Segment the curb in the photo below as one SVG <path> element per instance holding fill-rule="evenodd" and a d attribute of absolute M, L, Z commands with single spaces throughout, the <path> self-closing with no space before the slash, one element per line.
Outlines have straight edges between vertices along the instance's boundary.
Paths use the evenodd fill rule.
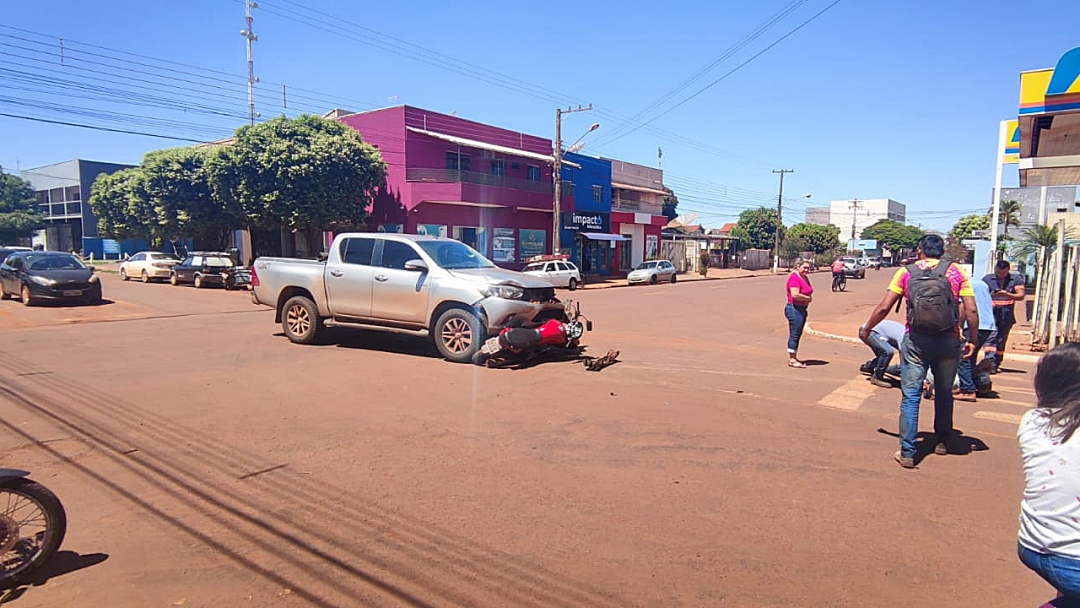
<path fill-rule="evenodd" d="M 805 331 L 812 336 L 839 341 L 851 344 L 864 345 L 861 340 L 847 336 L 843 336 L 820 331 L 814 329 L 807 323 L 805 327 Z M 1014 360 L 1029 363 L 1038 363 L 1041 357 L 1033 355 L 1029 355 L 1014 353 L 1007 353 L 1007 360 Z"/>

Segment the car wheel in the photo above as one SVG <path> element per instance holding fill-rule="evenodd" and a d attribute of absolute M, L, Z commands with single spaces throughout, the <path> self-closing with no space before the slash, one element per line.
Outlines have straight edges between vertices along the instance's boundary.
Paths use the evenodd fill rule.
<path fill-rule="evenodd" d="M 576 290 L 578 283 L 576 279 L 572 277 L 569 280 L 568 284 L 568 288 L 571 292 L 572 291 Z"/>
<path fill-rule="evenodd" d="M 31 292 L 28 286 L 24 285 L 23 284 L 20 294 L 22 302 L 24 306 L 31 306 L 36 303 L 33 299 Z"/>
<path fill-rule="evenodd" d="M 128 281 L 129 279 L 125 268 L 121 268 L 119 272 L 120 277 L 122 281 Z"/>
<path fill-rule="evenodd" d="M 201 275 L 196 274 L 194 278 L 194 287 L 200 290 L 203 286 L 203 279 Z"/>
<path fill-rule="evenodd" d="M 654 274 L 650 276 L 649 283 L 651 284 L 655 284 L 658 282 L 658 278 L 656 274 Z"/>
<path fill-rule="evenodd" d="M 676 273 L 672 273 L 670 279 L 670 283 L 674 284 L 677 280 L 677 276 Z"/>
<path fill-rule="evenodd" d="M 319 337 L 322 327 L 322 321 L 319 317 L 317 307 L 312 300 L 304 296 L 295 296 L 284 303 L 282 311 L 282 327 L 285 334 L 293 343 L 302 344 L 314 344 Z"/>
<path fill-rule="evenodd" d="M 478 317 L 470 311 L 459 308 L 454 308 L 446 311 L 436 320 L 432 333 L 437 350 L 447 360 L 458 363 L 470 363 L 473 356 L 484 343 L 484 329 Z"/>
<path fill-rule="evenodd" d="M 177 277 L 176 273 L 172 273 L 169 280 L 170 284 L 174 286 L 178 286 L 179 284 L 178 275 Z"/>
<path fill-rule="evenodd" d="M 143 270 L 141 274 L 141 281 L 145 284 L 151 283 L 150 282 L 150 278 L 146 270 Z"/>

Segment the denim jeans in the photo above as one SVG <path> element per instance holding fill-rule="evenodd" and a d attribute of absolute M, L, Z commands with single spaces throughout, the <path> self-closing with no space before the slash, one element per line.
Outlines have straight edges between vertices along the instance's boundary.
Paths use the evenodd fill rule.
<path fill-rule="evenodd" d="M 1018 553 L 1021 561 L 1030 569 L 1039 575 L 1065 597 L 1073 599 L 1080 599 L 1080 560 L 1033 551 L 1018 544 Z"/>
<path fill-rule="evenodd" d="M 965 393 L 975 393 L 977 389 L 974 374 L 974 369 L 978 355 L 990 337 L 992 330 L 979 330 L 976 352 L 969 358 L 961 358 L 958 363 L 957 370 L 957 375 L 959 379 L 960 390 Z"/>
<path fill-rule="evenodd" d="M 788 303 L 785 307 L 784 313 L 789 325 L 789 337 L 787 347 L 788 352 L 791 354 L 797 353 L 802 333 L 807 320 L 807 308 L 793 305 L 792 303 Z"/>
<path fill-rule="evenodd" d="M 918 429 L 919 409 L 923 382 L 926 378 L 928 370 L 932 370 L 934 378 L 934 392 L 935 410 L 934 429 L 937 442 L 944 442 L 952 432 L 953 406 L 952 388 L 961 351 L 960 339 L 952 334 L 940 336 L 913 334 L 908 333 L 901 346 L 901 379 L 902 397 L 899 420 L 900 445 L 903 457 L 914 457 Z"/>
<path fill-rule="evenodd" d="M 872 375 L 877 378 L 881 378 L 886 372 L 896 351 L 887 337 L 873 329 L 869 336 L 869 344 L 876 356 Z"/>

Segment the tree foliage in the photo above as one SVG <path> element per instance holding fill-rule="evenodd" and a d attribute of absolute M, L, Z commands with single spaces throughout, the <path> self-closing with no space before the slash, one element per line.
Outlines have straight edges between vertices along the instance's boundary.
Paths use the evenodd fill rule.
<path fill-rule="evenodd" d="M 174 148 L 147 153 L 140 167 L 98 177 L 91 190 L 90 205 L 98 217 L 100 234 L 119 239 L 142 235 L 157 243 L 174 235 L 198 237 L 224 245 L 228 229 L 287 227 L 305 233 L 312 244 L 316 233 L 340 222 L 357 223 L 363 220 L 376 186 L 384 181 L 386 167 L 376 149 L 363 142 L 357 132 L 335 121 L 307 115 L 292 119 L 283 117 L 238 129 L 234 143 L 214 149 Z"/>
<path fill-rule="evenodd" d="M 841 230 L 833 225 L 822 226 L 817 224 L 799 223 L 788 228 L 785 236 L 785 240 L 797 239 L 805 242 L 807 248 L 799 251 L 812 251 L 816 254 L 823 254 L 834 250 L 840 247 L 839 235 Z"/>
<path fill-rule="evenodd" d="M 880 245 L 885 247 L 892 251 L 897 251 L 904 248 L 914 248 L 923 234 L 922 230 L 914 226 L 906 225 L 892 220 L 884 219 L 876 222 L 863 230 L 860 238 L 877 240 Z"/>
<path fill-rule="evenodd" d="M 989 230 L 991 219 L 988 215 L 982 214 L 972 214 L 960 218 L 949 232 L 949 236 L 955 239 L 970 239 L 974 231 L 985 230 Z"/>
<path fill-rule="evenodd" d="M 140 168 L 129 168 L 110 174 L 100 174 L 91 185 L 91 194 L 88 202 L 98 220 L 99 234 L 118 239 L 151 236 L 151 228 L 147 222 L 149 216 L 144 174 Z"/>
<path fill-rule="evenodd" d="M 37 200 L 35 191 L 30 183 L 16 176 L 0 171 L 0 229 L 24 232 L 38 227 L 42 224 L 43 219 L 37 208 Z"/>
<path fill-rule="evenodd" d="M 754 209 L 748 209 L 741 212 L 737 224 L 731 231 L 731 235 L 738 239 L 740 249 L 772 249 L 774 245 L 774 239 L 779 223 L 779 219 L 776 210 L 764 206 Z M 779 226 L 780 235 L 783 239 L 783 227 Z"/>
<path fill-rule="evenodd" d="M 1020 202 L 1015 200 L 1009 200 L 1005 201 L 1001 201 L 999 207 L 999 222 L 1003 227 L 1003 235 L 1008 236 L 1009 226 L 1020 227 L 1021 223 L 1021 218 L 1022 206 Z M 993 204 L 987 214 L 992 216 L 993 210 Z"/>
<path fill-rule="evenodd" d="M 1013 242 L 1013 255 L 1020 258 L 1031 258 L 1044 247 L 1048 255 L 1056 250 L 1058 243 L 1058 226 L 1037 225 L 1023 231 L 1021 237 Z M 1073 231 L 1066 228 L 1065 239 L 1075 238 Z"/>
<path fill-rule="evenodd" d="M 661 214 L 667 218 L 669 222 L 673 221 L 678 215 L 677 207 L 679 202 L 677 197 L 671 189 L 665 188 L 667 195 L 663 197 L 663 202 Z"/>
<path fill-rule="evenodd" d="M 371 202 L 371 192 L 384 181 L 386 168 L 378 151 L 362 141 L 356 131 L 336 121 L 307 115 L 292 119 L 280 117 L 252 126 L 240 127 L 233 145 L 221 148 L 210 160 L 208 167 L 212 192 L 229 209 L 237 209 L 248 227 L 267 227 L 284 226 L 309 233 L 326 229 L 336 222 L 361 223 Z"/>

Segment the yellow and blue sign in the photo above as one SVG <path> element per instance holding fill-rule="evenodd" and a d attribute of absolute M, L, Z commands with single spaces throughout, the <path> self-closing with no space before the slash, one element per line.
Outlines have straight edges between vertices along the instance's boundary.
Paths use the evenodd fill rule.
<path fill-rule="evenodd" d="M 1062 56 L 1054 69 L 1039 70 L 1021 73 L 1020 100 L 1019 115 L 1026 115 L 1065 111 L 1080 110 L 1080 46 L 1069 51 Z"/>
<path fill-rule="evenodd" d="M 1006 132 L 1006 143 L 1004 156 L 1002 160 L 1002 164 L 1018 164 L 1020 156 L 1020 132 L 1018 119 L 1007 121 Z"/>

